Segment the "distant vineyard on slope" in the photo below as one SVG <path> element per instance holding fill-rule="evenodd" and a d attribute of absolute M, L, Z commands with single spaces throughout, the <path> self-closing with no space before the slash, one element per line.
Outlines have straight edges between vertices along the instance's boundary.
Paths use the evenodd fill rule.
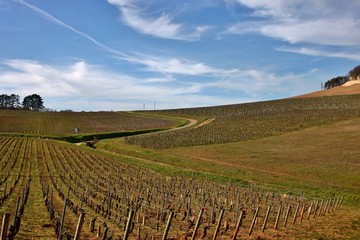
<path fill-rule="evenodd" d="M 223 106 L 160 111 L 156 111 L 156 114 L 203 118 L 215 118 L 215 120 L 205 125 L 196 128 L 186 129 L 179 131 L 162 133 L 144 136 L 127 137 L 125 142 L 152 148 L 159 149 L 183 146 L 191 146 L 234 142 L 253 139 L 257 139 L 269 136 L 277 135 L 306 128 L 348 119 L 353 118 L 360 117 L 360 95 L 348 95 L 346 96 L 340 96 L 300 99 L 289 99 Z"/>
<path fill-rule="evenodd" d="M 13 110 L 0 110 L 0 133 L 13 133 L 34 135 L 41 136 L 61 136 L 74 134 L 74 129 L 78 128 L 81 134 L 94 133 L 115 132 L 141 130 L 148 129 L 169 128 L 175 125 L 173 121 L 151 117 L 145 117 L 123 112 L 40 112 Z"/>

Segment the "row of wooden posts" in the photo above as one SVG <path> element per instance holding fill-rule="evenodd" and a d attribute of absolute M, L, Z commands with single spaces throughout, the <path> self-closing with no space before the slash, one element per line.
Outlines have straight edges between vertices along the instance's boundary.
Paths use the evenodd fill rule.
<path fill-rule="evenodd" d="M 300 224 L 305 217 L 308 221 L 311 215 L 315 218 L 316 215 L 320 216 L 330 212 L 332 210 L 339 209 L 344 199 L 343 197 L 335 199 L 330 199 L 326 201 L 316 202 L 312 202 L 307 209 L 305 204 L 302 205 L 299 218 Z M 7 233 L 9 226 L 10 213 L 5 213 L 3 217 L 0 240 L 7 240 Z M 131 231 L 135 212 L 136 211 L 132 210 L 129 213 L 124 233 L 123 240 L 127 240 Z M 84 222 L 85 214 L 81 209 L 76 230 L 73 240 L 79 240 L 80 238 L 82 227 Z M 61 240 L 68 198 L 65 198 L 59 233 L 57 237 Z M 192 235 L 191 240 L 194 240 L 200 225 L 203 212 L 205 208 L 201 208 Z M 166 240 L 169 231 L 174 213 L 175 212 L 171 211 L 163 234 L 162 240 Z M 226 209 L 221 209 L 215 231 L 212 239 L 216 240 L 221 224 L 225 210 Z M 233 237 L 232 239 L 235 240 L 243 221 L 244 216 L 244 212 L 242 211 L 238 219 Z M 252 222 L 249 231 L 249 235 L 251 235 L 257 220 L 260 208 L 260 206 L 258 206 L 254 214 Z M 267 209 L 262 228 L 262 232 L 265 231 L 270 211 L 271 211 L 271 205 L 269 205 Z M 282 206 L 279 206 L 276 217 L 274 226 L 274 230 L 277 230 L 282 209 Z M 286 211 L 284 222 L 284 228 L 287 224 L 289 215 L 291 209 L 291 205 L 289 205 Z M 295 224 L 300 207 L 300 203 L 298 203 L 296 207 L 292 223 Z M 306 211 L 307 211 L 307 216 L 305 216 Z M 314 210 L 312 214 L 312 209 Z"/>

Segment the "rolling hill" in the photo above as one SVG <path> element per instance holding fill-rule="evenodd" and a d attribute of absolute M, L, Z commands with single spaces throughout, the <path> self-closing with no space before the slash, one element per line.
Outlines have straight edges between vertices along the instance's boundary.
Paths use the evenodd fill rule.
<path fill-rule="evenodd" d="M 343 95 L 360 94 L 360 85 L 359 81 L 355 81 L 357 80 L 354 81 L 346 82 L 344 85 L 335 87 L 325 90 L 318 91 L 302 95 L 294 97 L 295 98 L 310 98 L 315 97 L 332 96 Z"/>

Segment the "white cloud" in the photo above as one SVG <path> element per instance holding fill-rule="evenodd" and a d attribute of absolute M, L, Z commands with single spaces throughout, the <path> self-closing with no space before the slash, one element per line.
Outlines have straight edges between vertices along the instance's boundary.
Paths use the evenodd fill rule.
<path fill-rule="evenodd" d="M 270 37 L 280 39 L 292 43 L 306 43 L 341 46 L 357 46 L 360 33 L 360 19 L 358 13 L 360 6 L 360 2 L 356 0 L 350 0 L 345 2 L 334 0 L 315 0 L 311 1 L 301 0 L 294 1 L 282 0 L 275 0 L 271 1 L 263 0 L 226 0 L 229 2 L 235 2 L 253 10 L 253 20 L 235 24 L 228 28 L 229 32 L 236 33 L 256 32 Z"/>
<path fill-rule="evenodd" d="M 306 76 L 291 74 L 283 75 L 251 69 L 247 70 L 240 70 L 236 69 L 223 72 L 224 76 L 216 75 L 219 70 L 210 68 L 204 65 L 194 69 L 181 62 L 175 63 L 188 69 L 186 74 L 209 74 L 206 79 L 200 81 L 195 77 L 185 80 L 171 76 L 147 78 L 138 78 L 109 70 L 103 67 L 80 61 L 60 66 L 55 66 L 33 61 L 21 59 L 1 61 L 0 84 L 8 93 L 16 93 L 23 97 L 35 93 L 40 94 L 44 99 L 46 107 L 57 109 L 90 110 L 128 110 L 141 109 L 143 103 L 150 105 L 156 100 L 158 109 L 203 106 L 236 103 L 247 101 L 254 101 L 266 99 L 267 92 L 278 92 L 288 94 L 297 90 L 300 80 Z M 164 65 L 162 70 L 172 72 L 181 71 Z M 212 89 L 217 89 L 215 96 L 207 91 Z M 228 96 L 227 91 L 233 94 Z"/>
<path fill-rule="evenodd" d="M 267 99 L 267 95 L 268 96 L 275 94 L 279 94 L 285 96 L 293 96 L 298 93 L 299 89 L 304 90 L 304 88 L 309 88 L 310 91 L 312 84 L 304 85 L 304 80 L 308 79 L 312 75 L 317 71 L 313 69 L 308 72 L 302 74 L 298 74 L 290 73 L 282 75 L 272 72 L 262 71 L 255 69 L 249 69 L 247 70 L 234 70 L 220 80 L 212 84 L 212 86 L 221 89 L 225 89 L 233 91 L 238 91 L 253 98 L 263 99 Z"/>
<path fill-rule="evenodd" d="M 182 28 L 180 24 L 175 24 L 171 22 L 172 20 L 170 16 L 166 13 L 162 13 L 158 18 L 154 19 L 146 19 L 142 17 L 138 9 L 134 8 L 125 7 L 121 8 L 123 19 L 127 25 L 142 33 L 148 34 L 163 38 L 177 39 Z"/>
<path fill-rule="evenodd" d="M 334 52 L 317 50 L 317 49 L 308 48 L 302 47 L 304 48 L 296 48 L 278 47 L 280 48 L 276 48 L 276 50 L 286 52 L 296 53 L 301 54 L 313 56 L 333 57 L 338 58 L 343 58 L 358 61 L 360 61 L 360 53 L 355 52 L 351 53 L 345 52 Z"/>
<path fill-rule="evenodd" d="M 112 48 L 96 40 L 96 39 L 89 35 L 69 25 L 58 19 L 49 13 L 33 5 L 32 5 L 25 1 L 21 0 L 12 0 L 15 2 L 24 6 L 25 6 L 34 12 L 42 17 L 46 20 L 55 24 L 63 27 L 90 41 L 94 44 L 102 49 L 107 51 L 118 56 L 118 57 L 126 58 L 129 56 L 128 55 L 122 52 Z"/>
<path fill-rule="evenodd" d="M 146 66 L 146 70 L 156 72 L 167 74 L 174 74 L 195 76 L 204 75 L 222 75 L 227 73 L 227 70 L 219 69 L 212 67 L 200 62 L 191 61 L 186 59 L 172 58 L 165 58 L 146 55 L 142 55 L 141 57 L 129 59 L 129 61 L 133 61 L 134 63 L 141 64 Z"/>
<path fill-rule="evenodd" d="M 201 34 L 206 31 L 210 27 L 206 26 L 196 26 L 192 29 L 188 30 L 184 25 L 179 23 L 175 23 L 172 16 L 168 13 L 164 11 L 161 13 L 154 16 L 155 14 L 146 11 L 146 4 L 150 3 L 141 2 L 136 0 L 106 0 L 111 4 L 117 6 L 120 12 L 121 12 L 122 20 L 126 25 L 141 33 L 154 36 L 160 38 L 179 40 L 191 41 L 198 40 Z"/>
<path fill-rule="evenodd" d="M 89 102 L 97 102 L 97 106 L 103 102 L 114 102 L 130 104 L 136 102 L 137 106 L 141 102 L 145 102 L 154 99 L 167 99 L 169 108 L 175 98 L 179 100 L 185 95 L 198 94 L 203 88 L 200 84 L 192 83 L 169 85 L 173 80 L 173 77 L 155 78 L 137 78 L 124 74 L 111 71 L 99 66 L 80 61 L 63 66 L 53 66 L 33 61 L 21 59 L 14 60 L 7 60 L 0 63 L 2 70 L 0 73 L 0 85 L 10 93 L 15 93 L 21 96 L 25 96 L 33 93 L 37 93 L 53 102 L 58 98 L 65 98 L 67 103 L 75 109 L 80 109 L 73 103 L 88 101 L 89 107 L 94 108 Z M 47 106 L 47 107 L 60 109 L 69 108 L 68 104 L 67 106 Z M 105 109 L 109 109 L 109 107 L 103 104 L 99 110 Z M 178 104 L 184 104 L 179 101 Z"/>

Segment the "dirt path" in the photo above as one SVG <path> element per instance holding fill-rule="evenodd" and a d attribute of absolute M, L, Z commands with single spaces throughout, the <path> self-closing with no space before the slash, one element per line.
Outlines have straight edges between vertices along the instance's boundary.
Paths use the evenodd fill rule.
<path fill-rule="evenodd" d="M 208 124 L 214 121 L 216 119 L 214 118 L 209 118 L 211 119 L 207 119 L 207 120 L 203 122 L 198 125 L 197 125 L 192 128 L 198 128 Z"/>

